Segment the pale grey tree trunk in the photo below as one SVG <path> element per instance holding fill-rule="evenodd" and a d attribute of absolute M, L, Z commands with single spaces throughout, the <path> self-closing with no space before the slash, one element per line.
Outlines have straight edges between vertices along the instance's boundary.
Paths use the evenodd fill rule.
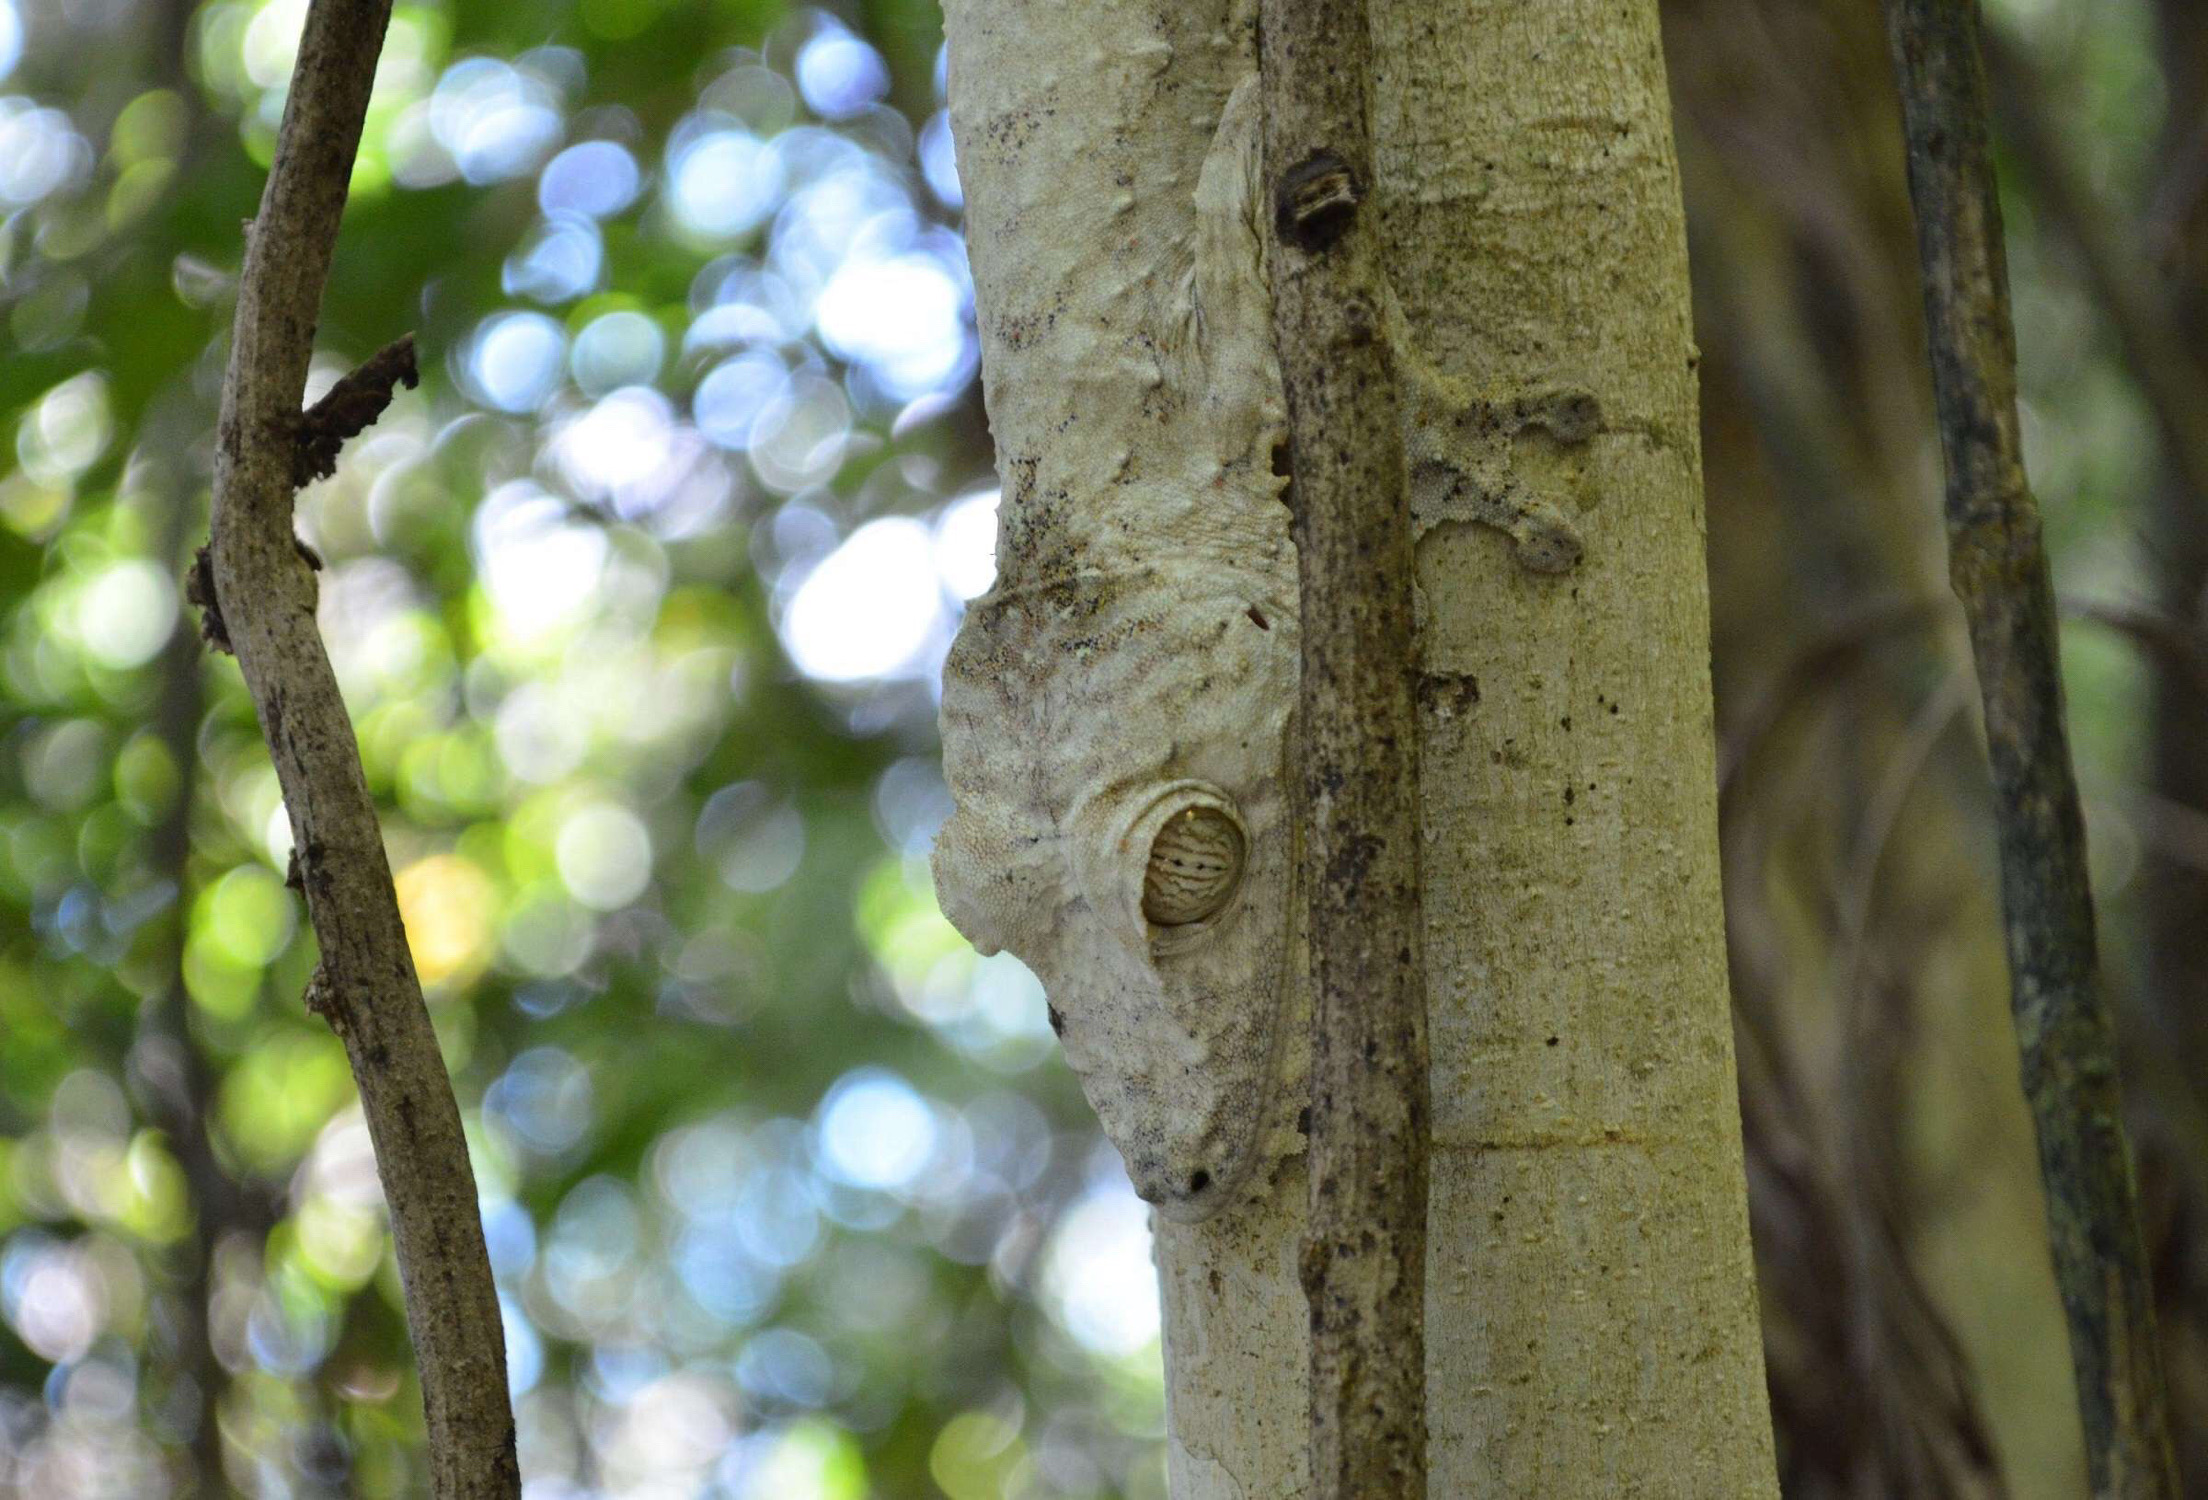
<path fill-rule="evenodd" d="M 1431 1493 L 1452 1496 L 1771 1495 L 1775 1489 L 1749 1254 L 1719 900 L 1701 493 L 1684 239 L 1654 0 L 1501 5 L 1374 0 L 1374 198 L 1406 428 L 1421 605 L 1424 900 L 1434 1115 L 1426 1308 Z M 950 0 L 951 91 L 1003 497 L 998 590 L 976 603 L 946 673 L 945 769 L 959 806 L 936 857 L 944 909 L 980 947 L 1015 951 L 1042 976 L 1071 1061 L 1157 1215 L 1175 1497 L 1294 1497 L 1308 1492 L 1308 1315 L 1297 1271 L 1306 1193 L 1296 1117 L 1306 1089 L 1307 972 L 1284 790 L 1297 659 L 1295 562 L 1277 468 L 1286 436 L 1264 270 L 1271 195 L 1257 164 L 1254 4 L 1227 0 Z"/>

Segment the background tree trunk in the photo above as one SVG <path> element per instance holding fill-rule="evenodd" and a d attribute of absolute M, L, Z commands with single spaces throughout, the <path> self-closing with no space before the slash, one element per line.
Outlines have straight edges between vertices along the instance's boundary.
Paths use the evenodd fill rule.
<path fill-rule="evenodd" d="M 1422 537 L 1417 567 L 1425 595 L 1424 794 L 1430 852 L 1425 874 L 1436 1128 L 1429 1335 L 1435 1494 L 1633 1494 L 1638 1487 L 1741 1496 L 1772 1493 L 1773 1471 L 1745 1224 L 1718 875 L 1695 368 L 1679 192 L 1654 4 L 1379 8 L 1378 149 L 1384 244 L 1420 354 L 1447 376 L 1498 402 L 1583 391 L 1601 405 L 1600 431 L 1576 449 L 1529 428 L 1515 442 L 1510 476 L 1572 513 L 1585 558 L 1562 578 L 1529 573 L 1487 529 L 1441 525 Z"/>

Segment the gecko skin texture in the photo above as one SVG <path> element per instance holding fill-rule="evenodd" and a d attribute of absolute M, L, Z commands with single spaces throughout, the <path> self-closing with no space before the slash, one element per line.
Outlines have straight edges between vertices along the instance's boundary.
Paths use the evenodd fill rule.
<path fill-rule="evenodd" d="M 1285 765 L 1299 666 L 1295 558 L 1273 456 L 1285 426 L 1266 290 L 1257 177 L 1259 100 L 1253 77 L 1217 97 L 1217 125 L 1181 198 L 1138 200 L 1129 217 L 1156 216 L 1147 260 L 1074 264 L 1061 274 L 1093 296 L 1110 286 L 1091 370 L 1128 369 L 1111 393 L 1145 391 L 1135 429 L 1085 426 L 1094 404 L 1043 434 L 1047 449 L 1024 450 L 997 405 L 1025 398 L 998 365 L 992 411 L 1006 483 L 999 588 L 972 604 L 946 666 L 942 714 L 945 776 L 956 806 L 934 853 L 939 898 L 947 916 L 981 951 L 1011 950 L 1042 979 L 1066 1054 L 1140 1194 L 1171 1220 L 1198 1221 L 1236 1202 L 1258 1163 L 1301 1146 L 1290 1122 L 1305 1044 L 1294 1025 L 1302 972 Z M 1040 289 L 1014 282 L 1007 293 L 1056 307 L 1064 281 Z M 1102 459 L 1073 483 L 1066 460 L 1087 442 Z"/>
<path fill-rule="evenodd" d="M 945 773 L 958 807 L 937 846 L 938 883 L 949 918 L 985 952 L 1009 947 L 1034 969 L 1046 989 L 1065 1049 L 1139 1193 L 1168 1218 L 1193 1222 L 1229 1204 L 1250 1174 L 1277 1103 L 1293 880 L 1283 749 L 1298 670 L 1292 604 L 1277 579 L 1219 567 L 1160 567 L 1142 573 L 1076 576 L 1039 588 L 984 597 L 969 616 L 945 673 Z M 1189 809 L 1230 820 L 1242 838 L 1239 877 L 1207 917 L 1166 925 L 1145 916 L 1152 850 Z"/>
<path fill-rule="evenodd" d="M 1207 139 L 1145 114 L 1114 134 L 1130 143 L 1124 172 L 1147 188 L 1105 205 L 1067 194 L 1027 126 L 1057 86 L 1041 75 L 1004 74 L 955 94 L 961 155 L 999 152 L 998 171 L 979 173 L 970 213 L 1008 226 L 1051 215 L 1079 216 L 1086 231 L 1044 246 L 978 233 L 974 249 L 991 419 L 1003 478 L 998 588 L 972 603 L 944 669 L 944 773 L 956 807 L 934 851 L 937 897 L 948 919 L 984 953 L 1013 952 L 1042 980 L 1066 1055 L 1140 1194 L 1168 1219 L 1194 1223 L 1241 1201 L 1260 1164 L 1303 1149 L 1295 1122 L 1308 1070 L 1308 983 L 1286 769 L 1299 666 L 1296 560 L 1276 457 L 1287 437 L 1266 273 L 1258 79 L 1243 68 L 1178 121 L 1216 121 Z M 1510 484 L 1514 445 L 1529 429 L 1566 446 L 1584 443 L 1597 416 L 1589 403 L 1501 409 L 1424 371 L 1399 320 L 1416 521 L 1476 520 L 1508 536 L 1526 567 L 1557 572 L 1577 562 L 1579 542 L 1559 513 Z M 1099 68 L 1143 72 L 1156 47 L 1098 60 Z M 1145 84 L 1127 90 L 1146 110 L 1167 111 L 1168 98 Z"/>

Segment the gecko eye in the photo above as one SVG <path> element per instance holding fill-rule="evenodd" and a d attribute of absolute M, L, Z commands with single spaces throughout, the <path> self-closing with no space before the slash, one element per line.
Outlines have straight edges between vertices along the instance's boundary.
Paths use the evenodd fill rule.
<path fill-rule="evenodd" d="M 1155 836 L 1147 860 L 1141 911 L 1150 922 L 1161 927 L 1186 926 L 1214 915 L 1225 906 L 1241 882 L 1246 856 L 1245 837 L 1236 822 L 1220 808 L 1196 804 L 1172 815 Z"/>

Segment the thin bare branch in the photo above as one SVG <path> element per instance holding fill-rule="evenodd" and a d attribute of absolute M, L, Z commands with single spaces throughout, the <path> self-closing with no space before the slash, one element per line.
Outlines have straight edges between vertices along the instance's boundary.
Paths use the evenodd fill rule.
<path fill-rule="evenodd" d="M 289 810 L 303 889 L 322 955 L 306 1002 L 336 1029 L 348 1051 L 390 1209 L 408 1320 L 423 1387 L 431 1494 L 439 1500 L 512 1500 L 520 1490 L 500 1316 L 461 1119 L 411 959 L 354 734 L 316 624 L 316 572 L 293 535 L 292 500 L 299 478 L 334 456 L 341 428 L 364 426 L 410 360 L 386 351 L 360 379 L 340 383 L 345 412 L 306 419 L 299 410 L 319 312 L 391 0 L 315 0 L 307 16 L 269 179 L 247 242 L 218 431 L 212 540 L 195 588 L 220 606 L 221 637 L 232 647 L 256 705 Z"/>
<path fill-rule="evenodd" d="M 2083 822 L 2068 743 L 2058 662 L 2056 609 L 2038 511 L 2023 468 L 2016 398 L 2016 360 L 2000 211 L 1988 138 L 1987 91 L 1977 0 L 1889 0 L 1888 10 L 1924 285 L 1926 325 L 1945 468 L 1950 575 L 1968 622 L 1984 711 L 1999 836 L 2005 934 L 2023 1086 L 2036 1126 L 2056 1279 L 2065 1307 L 2092 1493 L 2103 1500 L 2173 1500 L 2178 1492 L 2166 1426 L 2167 1403 L 2116 1072 L 2115 1037 L 2101 994 Z"/>

